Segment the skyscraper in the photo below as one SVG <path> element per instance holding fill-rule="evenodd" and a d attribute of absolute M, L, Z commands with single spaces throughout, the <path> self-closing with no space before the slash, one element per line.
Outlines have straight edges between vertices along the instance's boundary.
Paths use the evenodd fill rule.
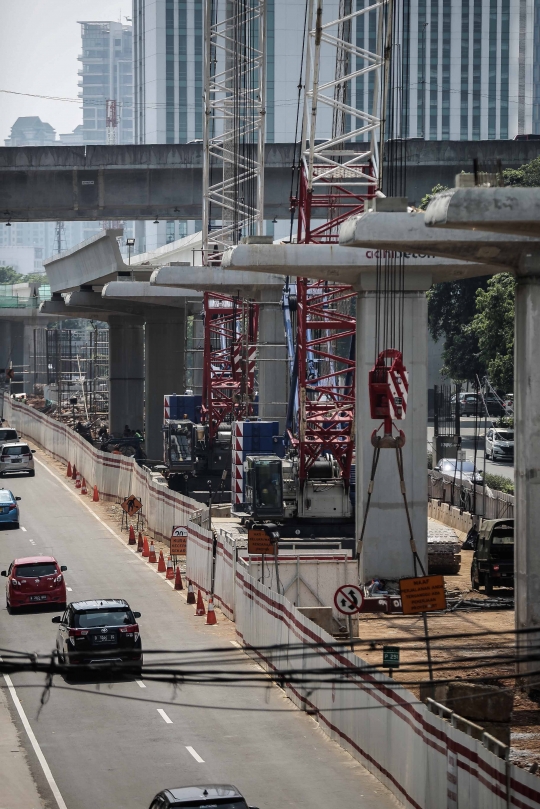
<path fill-rule="evenodd" d="M 115 141 L 120 144 L 133 143 L 133 75 L 132 52 L 132 26 L 109 21 L 107 22 L 81 22 L 82 50 L 79 60 L 81 64 L 79 71 L 79 96 L 82 100 L 83 108 L 83 144 L 107 144 L 107 102 L 116 101 L 116 112 Z"/>

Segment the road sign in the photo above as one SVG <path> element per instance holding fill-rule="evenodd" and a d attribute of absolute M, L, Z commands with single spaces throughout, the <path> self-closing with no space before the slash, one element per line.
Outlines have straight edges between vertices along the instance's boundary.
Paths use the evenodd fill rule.
<path fill-rule="evenodd" d="M 334 598 L 334 603 L 337 610 L 344 615 L 353 615 L 359 613 L 362 609 L 364 598 L 363 592 L 358 585 L 342 585 L 336 592 Z"/>
<path fill-rule="evenodd" d="M 399 647 L 389 646 L 383 646 L 383 667 L 392 668 L 399 668 L 400 664 L 400 651 Z"/>
<path fill-rule="evenodd" d="M 402 579 L 399 581 L 402 604 L 403 614 L 415 614 L 446 609 L 446 599 L 444 585 L 444 577 L 441 575 L 432 575 L 430 576 Z"/>
<path fill-rule="evenodd" d="M 188 534 L 186 526 L 174 526 L 170 540 L 170 551 L 172 556 L 186 555 L 187 549 L 187 538 Z"/>
<path fill-rule="evenodd" d="M 271 542 L 265 530 L 250 528 L 248 531 L 248 554 L 274 554 L 275 544 Z"/>
<path fill-rule="evenodd" d="M 130 517 L 135 515 L 142 508 L 142 504 L 139 499 L 132 495 L 128 497 L 122 502 L 121 507 Z"/>

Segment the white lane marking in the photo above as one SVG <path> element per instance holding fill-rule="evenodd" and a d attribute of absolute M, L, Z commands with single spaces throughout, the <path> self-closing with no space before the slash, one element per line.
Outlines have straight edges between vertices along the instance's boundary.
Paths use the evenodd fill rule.
<path fill-rule="evenodd" d="M 21 530 L 24 532 L 28 531 L 27 530 L 26 528 L 21 526 Z"/>
<path fill-rule="evenodd" d="M 73 489 L 68 486 L 64 481 L 48 468 L 48 466 L 35 457 L 34 460 L 38 463 L 70 493 L 76 497 L 77 501 L 93 515 L 112 536 L 118 540 L 127 551 L 135 555 L 135 558 L 142 562 L 146 569 L 150 570 L 160 577 L 159 578 L 167 583 L 174 590 L 174 580 L 165 580 L 165 574 L 159 573 L 156 568 L 146 563 L 146 560 L 139 555 L 137 555 L 136 546 L 128 546 L 120 536 L 91 509 L 89 505 L 82 500 Z"/>
<path fill-rule="evenodd" d="M 46 760 L 33 731 L 23 708 L 17 695 L 15 688 L 9 675 L 5 674 L 3 676 L 23 725 L 29 738 L 50 788 L 54 796 L 59 809 L 67 809 L 66 805 Z"/>
<path fill-rule="evenodd" d="M 238 648 L 242 648 L 240 644 L 236 641 L 235 640 L 231 640 L 230 643 L 234 646 Z"/>
<path fill-rule="evenodd" d="M 67 591 L 72 592 L 72 588 L 70 587 L 66 587 Z"/>
<path fill-rule="evenodd" d="M 205 763 L 204 761 L 194 749 L 194 748 L 190 746 L 185 746 L 188 751 L 198 763 Z"/>
<path fill-rule="evenodd" d="M 140 680 L 136 680 L 137 684 L 142 688 L 146 688 L 146 685 Z"/>
<path fill-rule="evenodd" d="M 172 724 L 173 722 L 166 713 L 163 709 L 157 709 L 157 711 L 167 724 Z"/>

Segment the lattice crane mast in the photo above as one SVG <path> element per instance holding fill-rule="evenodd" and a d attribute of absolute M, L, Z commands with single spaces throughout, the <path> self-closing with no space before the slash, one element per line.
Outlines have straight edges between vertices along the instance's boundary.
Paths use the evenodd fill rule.
<path fill-rule="evenodd" d="M 297 195 L 291 199 L 292 208 L 298 212 L 297 243 L 337 244 L 340 224 L 350 216 L 364 211 L 366 202 L 377 194 L 379 175 L 379 142 L 381 122 L 379 108 L 380 75 L 384 65 L 382 13 L 385 1 L 353 11 L 352 0 L 340 0 L 339 18 L 324 22 L 322 0 L 311 0 L 308 7 L 308 35 L 301 148 Z M 355 361 L 354 350 L 356 327 L 354 304 L 356 294 L 352 287 L 303 278 L 298 281 L 297 355 L 298 393 L 297 431 L 290 439 L 299 450 L 301 483 L 307 479 L 310 468 L 323 453 L 334 456 L 347 488 L 350 482 L 354 445 Z M 378 35 L 376 51 L 372 52 L 352 43 L 352 38 L 360 25 L 365 30 L 376 30 Z M 335 53 L 333 78 L 320 77 L 323 50 Z M 326 111 L 332 111 L 331 137 L 323 140 L 317 134 L 330 122 L 323 119 Z M 352 104 L 353 81 L 356 88 L 356 108 Z M 371 110 L 366 112 L 364 102 L 372 97 Z M 359 99 L 359 86 L 365 90 Z"/>

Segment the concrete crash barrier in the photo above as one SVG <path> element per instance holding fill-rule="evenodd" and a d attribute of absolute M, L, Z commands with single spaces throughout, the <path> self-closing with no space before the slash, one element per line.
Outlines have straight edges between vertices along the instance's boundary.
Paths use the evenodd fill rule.
<path fill-rule="evenodd" d="M 8 423 L 37 445 L 51 453 L 54 458 L 62 462 L 74 464 L 91 488 L 97 486 L 100 499 L 117 503 L 132 494 L 141 500 L 148 527 L 156 537 L 165 542 L 169 542 L 173 525 L 186 525 L 192 516 L 206 510 L 201 504 L 172 491 L 165 485 L 156 482 L 148 470 L 140 467 L 133 458 L 101 452 L 68 427 L 26 405 L 4 397 L 4 417 Z"/>

